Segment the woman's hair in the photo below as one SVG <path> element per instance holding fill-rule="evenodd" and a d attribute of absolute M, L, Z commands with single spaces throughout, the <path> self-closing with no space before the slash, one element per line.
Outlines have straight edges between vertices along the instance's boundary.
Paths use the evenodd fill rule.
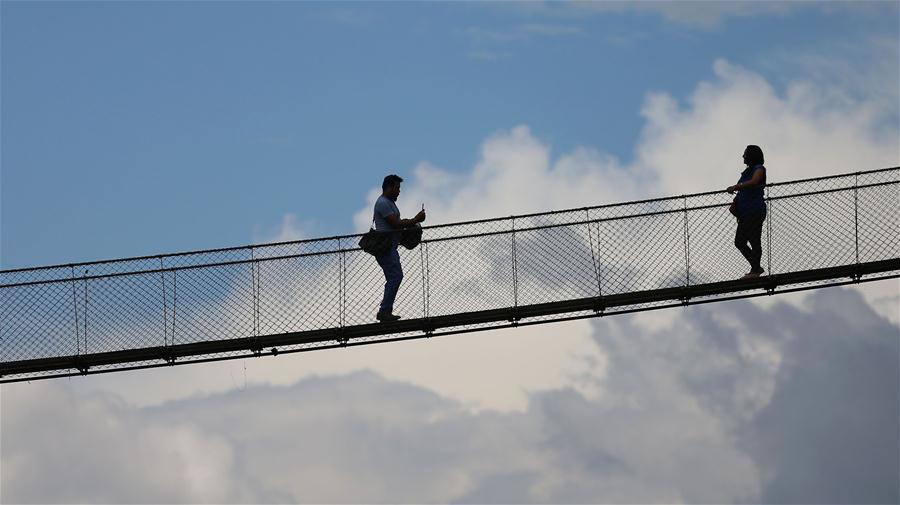
<path fill-rule="evenodd" d="M 756 145 L 748 145 L 746 148 L 746 153 L 748 158 L 747 162 L 749 166 L 752 166 L 760 164 L 764 164 L 764 157 L 762 149 Z"/>

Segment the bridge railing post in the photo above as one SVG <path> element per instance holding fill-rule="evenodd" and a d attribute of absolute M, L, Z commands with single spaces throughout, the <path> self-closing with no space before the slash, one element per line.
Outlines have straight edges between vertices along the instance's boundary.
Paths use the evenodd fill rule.
<path fill-rule="evenodd" d="M 337 248 L 339 252 L 339 324 L 342 330 L 346 324 L 346 258 L 346 251 L 343 244 L 343 239 L 339 238 L 337 240 Z"/>
<path fill-rule="evenodd" d="M 86 355 L 88 352 L 88 332 L 89 310 L 88 285 L 88 281 L 87 276 L 89 270 L 85 270 L 83 275 L 84 297 L 84 348 Z"/>
<path fill-rule="evenodd" d="M 431 290 L 430 281 L 432 277 L 430 266 L 430 247 L 429 243 L 426 243 L 425 248 L 426 274 L 427 272 L 426 285 L 426 295 L 427 293 L 426 302 L 426 314 L 430 319 L 431 313 Z"/>
<path fill-rule="evenodd" d="M 260 336 L 260 318 L 259 314 L 260 302 L 260 262 L 259 258 L 255 257 L 254 247 L 250 246 L 251 261 L 250 265 L 251 269 L 251 278 L 252 284 L 251 288 L 252 302 L 253 332 L 253 342 L 254 351 L 259 352 L 260 350 L 257 343 Z"/>
<path fill-rule="evenodd" d="M 597 239 L 597 268 L 598 290 L 599 296 L 603 296 L 605 292 L 603 285 L 604 278 L 603 273 L 603 252 L 600 245 L 604 242 L 601 236 L 601 223 L 599 215 L 598 217 L 594 222 Z"/>
<path fill-rule="evenodd" d="M 80 354 L 80 338 L 79 333 L 78 310 L 78 306 L 76 293 L 76 289 L 77 281 L 75 275 L 74 266 L 70 266 L 71 272 L 72 295 L 73 301 L 73 308 L 75 328 L 76 354 Z"/>
<path fill-rule="evenodd" d="M 685 285 L 690 287 L 690 239 L 688 221 L 687 194 L 682 197 L 683 203 L 683 227 L 684 233 L 683 238 L 685 265 Z"/>
<path fill-rule="evenodd" d="M 165 283 L 165 272 L 163 259 L 161 255 L 159 258 L 160 270 L 161 290 L 163 323 L 162 327 L 163 345 L 165 348 L 167 345 L 167 339 L 167 305 Z"/>
<path fill-rule="evenodd" d="M 859 172 L 854 174 L 854 186 L 853 190 L 854 206 L 854 239 L 855 259 L 855 263 L 859 266 L 859 234 L 858 211 L 858 204 Z"/>
<path fill-rule="evenodd" d="M 253 246 L 250 246 L 249 249 L 251 262 L 249 264 L 250 269 L 251 293 L 251 313 L 253 333 L 252 334 L 254 338 L 258 335 L 257 331 L 256 308 L 257 299 L 256 294 L 256 275 L 255 254 Z"/>
<path fill-rule="evenodd" d="M 591 222 L 589 209 L 585 209 L 586 222 L 585 225 L 586 226 L 589 239 L 589 245 L 596 279 L 597 291 L 597 297 L 602 296 L 601 282 L 600 273 L 597 256 L 599 256 L 599 247 L 600 243 L 599 234 L 599 227 L 598 230 L 598 237 L 597 246 L 598 250 L 595 252 L 591 227 L 592 223 Z M 599 226 L 599 221 L 592 224 Z"/>
<path fill-rule="evenodd" d="M 773 204 L 769 196 L 770 191 L 768 186 L 764 187 L 767 210 L 766 228 L 767 230 L 766 244 L 767 264 L 767 271 L 769 275 L 774 275 L 772 263 L 772 228 L 774 215 Z"/>
<path fill-rule="evenodd" d="M 427 287 L 427 278 L 426 255 L 425 250 L 428 243 L 422 242 L 419 247 L 420 259 L 420 267 L 422 279 L 422 310 L 423 318 L 428 318 L 427 298 L 428 294 Z"/>
<path fill-rule="evenodd" d="M 512 255 L 513 290 L 513 296 L 514 308 L 518 309 L 518 277 L 517 254 L 516 238 L 515 217 L 511 216 L 511 225 L 512 231 L 511 235 Z"/>

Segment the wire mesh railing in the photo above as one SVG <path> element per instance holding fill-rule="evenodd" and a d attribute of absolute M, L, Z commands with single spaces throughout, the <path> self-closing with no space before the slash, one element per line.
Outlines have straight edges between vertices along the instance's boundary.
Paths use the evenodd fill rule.
<path fill-rule="evenodd" d="M 733 244 L 735 223 L 727 208 L 732 196 L 720 191 L 425 227 L 421 246 L 413 250 L 400 249 L 405 276 L 394 309 L 406 319 L 398 323 L 376 324 L 374 318 L 385 280 L 375 260 L 357 247 L 358 235 L 53 266 L 0 271 L 0 382 L 336 347 L 640 310 L 742 296 L 837 283 L 838 279 L 867 280 L 898 276 L 900 167 L 891 168 L 771 184 L 766 187 L 768 214 L 763 230 L 765 277 L 753 282 L 733 282 L 748 266 Z M 814 276 L 793 274 L 816 271 Z"/>

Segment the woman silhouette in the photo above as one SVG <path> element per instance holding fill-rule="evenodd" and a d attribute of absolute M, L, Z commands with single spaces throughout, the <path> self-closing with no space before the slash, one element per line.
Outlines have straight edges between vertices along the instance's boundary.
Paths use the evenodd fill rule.
<path fill-rule="evenodd" d="M 750 264 L 750 271 L 741 278 L 752 278 L 759 277 L 764 271 L 760 263 L 762 255 L 761 244 L 761 237 L 762 227 L 767 211 L 764 195 L 764 189 L 766 182 L 766 169 L 764 165 L 764 156 L 760 147 L 755 145 L 748 145 L 743 154 L 743 160 L 746 166 L 741 175 L 737 184 L 728 187 L 726 191 L 732 194 L 737 193 L 731 205 L 731 212 L 737 217 L 737 227 L 734 244 Z"/>

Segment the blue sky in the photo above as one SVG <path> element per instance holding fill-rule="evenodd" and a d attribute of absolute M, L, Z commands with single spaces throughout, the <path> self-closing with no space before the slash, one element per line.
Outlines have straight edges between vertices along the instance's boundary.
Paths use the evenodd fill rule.
<path fill-rule="evenodd" d="M 286 213 L 293 213 L 312 236 L 357 232 L 351 218 L 386 172 L 406 175 L 423 159 L 452 172 L 465 172 L 477 161 L 479 145 L 492 133 L 524 123 L 557 154 L 585 145 L 629 163 L 645 122 L 639 113 L 647 93 L 663 91 L 683 100 L 699 82 L 710 78 L 716 57 L 749 68 L 779 86 L 810 71 L 785 54 L 808 54 L 845 61 L 863 74 L 877 64 L 868 48 L 874 38 L 897 39 L 897 4 L 762 4 L 679 4 L 684 8 L 652 4 L 329 3 L 85 2 L 3 2 L 2 15 L 2 267 L 9 268 L 245 244 L 271 237 Z"/>
<path fill-rule="evenodd" d="M 0 260 L 3 269 L 359 232 L 367 225 L 373 193 L 387 172 L 407 178 L 398 205 L 405 214 L 425 201 L 431 223 L 724 188 L 736 181 L 745 144 L 763 145 L 770 181 L 900 165 L 900 4 L 893 2 L 368 3 L 362 2 L 2 2 L 0 10 Z M 895 279 L 853 286 L 402 343 L 2 385 L 2 501 L 52 503 L 474 502 L 597 503 L 881 503 L 897 501 L 900 285 Z"/>

